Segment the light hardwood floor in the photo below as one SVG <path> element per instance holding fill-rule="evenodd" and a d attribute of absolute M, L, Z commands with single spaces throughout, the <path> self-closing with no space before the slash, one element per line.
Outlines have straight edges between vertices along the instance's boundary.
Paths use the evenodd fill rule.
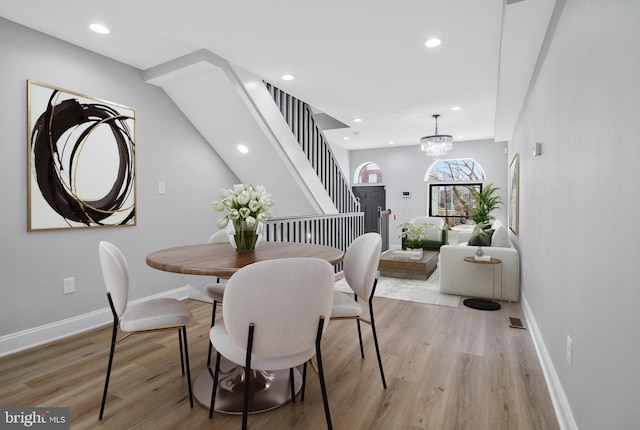
<path fill-rule="evenodd" d="M 376 298 L 374 304 L 388 389 L 382 387 L 370 330 L 364 325 L 365 359 L 360 358 L 355 322 L 332 320 L 323 338 L 323 352 L 329 399 L 334 428 L 348 430 L 367 429 L 456 429 L 557 429 L 558 425 L 529 331 L 509 328 L 508 316 L 523 318 L 519 304 L 505 303 L 501 311 L 485 312 L 461 307 L 455 308 Z M 118 345 L 104 419 L 99 423 L 98 416 L 108 356 L 110 326 L 0 359 L 0 406 L 69 406 L 72 429 L 240 429 L 240 417 L 217 413 L 209 421 L 207 409 L 197 404 L 190 410 L 186 380 L 180 373 L 177 333 L 164 333 L 133 336 Z M 304 402 L 286 405 L 270 412 L 249 415 L 249 429 L 326 429 L 318 379 L 310 372 Z M 211 304 L 186 300 L 194 315 L 194 323 L 187 328 L 193 380 L 205 369 Z"/>

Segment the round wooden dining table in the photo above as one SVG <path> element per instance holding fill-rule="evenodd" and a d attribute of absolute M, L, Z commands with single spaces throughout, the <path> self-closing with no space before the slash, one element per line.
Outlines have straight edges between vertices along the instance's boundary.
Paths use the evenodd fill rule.
<path fill-rule="evenodd" d="M 345 255 L 342 250 L 333 247 L 315 244 L 286 242 L 260 242 L 254 251 L 238 252 L 228 243 L 211 243 L 182 246 L 155 251 L 146 257 L 147 266 L 160 270 L 179 274 L 213 276 L 222 278 L 231 276 L 241 268 L 256 262 L 278 259 L 300 257 L 321 258 L 333 265 L 340 263 Z M 250 413 L 264 412 L 278 407 L 291 401 L 289 378 L 289 369 L 277 371 L 252 371 Z M 221 362 L 215 406 L 215 411 L 233 414 L 241 414 L 243 409 L 244 368 L 223 358 Z M 202 405 L 208 408 L 210 404 L 213 381 L 213 370 L 208 368 L 198 376 L 193 386 L 194 397 Z M 295 392 L 299 391 L 302 385 L 302 378 L 298 370 L 294 369 Z"/>
<path fill-rule="evenodd" d="M 244 252 L 238 252 L 228 243 L 208 243 L 182 246 L 160 250 L 152 253 L 146 257 L 146 261 L 149 266 L 156 269 L 169 272 L 193 275 L 202 275 L 222 277 L 229 277 L 242 267 L 256 262 L 283 258 L 304 257 L 311 257 L 324 259 L 334 266 L 343 260 L 344 253 L 339 249 L 327 246 L 315 244 L 287 242 L 260 242 L 254 251 Z"/>

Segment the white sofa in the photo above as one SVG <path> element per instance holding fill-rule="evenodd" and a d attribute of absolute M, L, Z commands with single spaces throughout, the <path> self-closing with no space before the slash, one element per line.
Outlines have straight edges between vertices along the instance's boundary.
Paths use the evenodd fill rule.
<path fill-rule="evenodd" d="M 494 265 L 472 263 L 463 261 L 463 257 L 470 257 L 475 256 L 478 246 L 467 246 L 467 242 L 456 245 L 445 245 L 440 248 L 440 292 L 470 297 L 492 298 L 493 271 Z M 495 220 L 492 226 L 494 230 L 490 247 L 482 247 L 485 254 L 501 260 L 503 265 L 495 265 L 496 281 L 495 299 L 500 299 L 500 275 L 502 272 L 502 298 L 507 301 L 518 301 L 520 288 L 519 269 L 519 257 L 518 252 L 513 246 L 509 238 L 509 232 L 502 222 Z"/>

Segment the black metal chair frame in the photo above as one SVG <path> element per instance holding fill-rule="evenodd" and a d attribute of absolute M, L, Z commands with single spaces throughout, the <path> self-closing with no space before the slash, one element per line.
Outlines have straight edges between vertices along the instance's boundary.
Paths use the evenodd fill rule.
<path fill-rule="evenodd" d="M 327 395 L 322 361 L 321 346 L 321 337 L 325 318 L 321 316 L 319 321 L 315 344 L 316 345 L 317 372 L 319 379 L 322 393 L 326 422 L 329 430 L 333 430 Z M 255 324 L 251 323 L 248 329 L 248 337 L 245 362 L 245 370 L 242 428 L 243 430 L 247 429 L 249 399 L 250 376 L 251 372 L 246 370 L 251 370 L 251 357 Z M 213 417 L 220 367 L 221 355 L 218 351 L 216 358 L 215 369 L 213 377 L 213 386 L 209 414 L 209 418 Z M 294 377 L 293 368 L 290 368 L 289 374 L 291 394 L 291 402 L 295 404 L 295 398 Z M 301 401 L 304 401 L 304 388 L 306 384 L 306 376 L 307 362 L 304 362 L 303 381 L 301 396 Z"/>
<path fill-rule="evenodd" d="M 213 306 L 211 324 L 211 329 L 215 324 L 216 310 L 218 303 L 215 299 L 213 302 Z M 212 344 L 213 343 L 209 342 L 208 355 L 207 363 L 207 367 L 210 367 L 211 363 L 212 348 Z"/>
<path fill-rule="evenodd" d="M 102 420 L 105 407 L 109 384 L 116 344 L 134 334 L 148 333 L 161 331 L 174 330 L 178 329 L 178 334 L 180 350 L 181 367 L 182 375 L 185 376 L 185 360 L 186 362 L 186 369 L 188 384 L 190 403 L 191 408 L 193 408 L 193 398 L 188 351 L 186 326 L 169 327 L 155 330 L 142 331 L 136 332 L 128 332 L 120 339 L 116 341 L 119 324 L 119 319 L 114 306 L 110 293 L 107 293 L 109 304 L 114 318 L 109 359 L 102 401 L 98 420 Z M 184 350 L 183 347 L 183 338 L 184 340 Z"/>
<path fill-rule="evenodd" d="M 356 319 L 361 353 L 361 356 L 364 360 L 364 350 L 360 323 L 361 321 L 371 326 L 377 357 L 381 377 L 384 389 L 385 388 L 386 390 L 387 386 L 382 363 L 377 334 L 375 323 L 373 305 L 373 300 L 378 280 L 376 277 L 370 296 L 368 300 L 369 312 L 371 320 L 367 320 L 361 317 L 333 317 L 332 320 L 341 320 Z M 358 297 L 354 293 L 354 300 L 358 302 Z"/>
<path fill-rule="evenodd" d="M 214 327 L 215 323 L 216 311 L 217 305 L 222 303 L 219 303 L 215 300 L 213 300 L 212 318 L 211 321 L 211 328 Z M 209 343 L 208 352 L 207 367 L 209 368 L 211 364 L 212 347 L 212 343 L 210 341 Z M 220 278 L 217 278 L 217 283 L 220 283 Z"/>

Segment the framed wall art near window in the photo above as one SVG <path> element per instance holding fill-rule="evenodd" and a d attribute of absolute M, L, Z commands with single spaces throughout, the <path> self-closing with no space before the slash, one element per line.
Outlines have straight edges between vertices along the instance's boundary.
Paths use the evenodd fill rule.
<path fill-rule="evenodd" d="M 114 226 L 132 226 L 136 224 L 136 167 L 135 144 L 135 109 L 29 80 L 27 84 L 27 149 L 27 201 L 27 231 Z"/>
<path fill-rule="evenodd" d="M 509 226 L 513 233 L 517 235 L 518 234 L 519 214 L 519 153 L 516 153 L 510 164 L 510 168 L 509 183 L 510 187 L 509 194 Z"/>

